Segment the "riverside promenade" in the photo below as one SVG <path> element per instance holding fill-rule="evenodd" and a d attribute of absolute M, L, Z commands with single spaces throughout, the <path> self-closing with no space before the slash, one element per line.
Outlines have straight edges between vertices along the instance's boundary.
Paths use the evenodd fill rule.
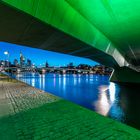
<path fill-rule="evenodd" d="M 75 104 L 40 90 L 23 83 L 16 80 L 9 79 L 5 76 L 0 76 L 0 140 L 140 140 L 140 131 L 130 127 L 121 123 L 108 118 L 102 116 L 94 112 Z"/>

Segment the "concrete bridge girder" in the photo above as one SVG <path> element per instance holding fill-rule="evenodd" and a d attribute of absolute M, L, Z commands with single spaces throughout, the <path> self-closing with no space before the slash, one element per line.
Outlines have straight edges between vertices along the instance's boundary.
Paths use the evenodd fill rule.
<path fill-rule="evenodd" d="M 53 0 L 51 1 L 46 1 L 48 13 L 50 12 L 50 15 L 44 13 L 45 9 L 41 8 L 44 5 L 41 5 L 35 9 L 30 10 L 30 6 L 34 4 L 38 4 L 36 0 L 36 3 L 30 1 L 30 3 L 21 1 L 16 4 L 17 0 L 11 2 L 10 0 L 1 0 L 22 11 L 18 11 L 13 8 L 7 6 L 2 3 L 0 4 L 1 16 L 5 19 L 1 24 L 0 22 L 0 27 L 2 27 L 0 40 L 17 44 L 25 45 L 38 48 L 43 49 L 65 53 L 88 58 L 95 60 L 101 63 L 115 68 L 127 66 L 134 69 L 132 70 L 136 70 L 135 66 L 134 66 L 128 62 L 124 54 L 118 50 L 112 42 L 90 22 L 82 15 L 80 14 L 70 6 L 67 2 L 62 0 L 61 4 Z M 57 9 L 48 9 L 49 5 L 55 5 Z M 82 22 L 78 25 L 75 21 L 77 19 Z M 69 19 L 72 13 L 74 18 Z M 63 4 L 65 12 L 61 8 Z M 7 16 L 6 18 L 4 12 L 7 12 Z M 21 13 L 23 11 L 29 14 Z M 60 49 L 57 45 L 61 46 Z M 9 22 L 11 24 L 8 26 Z M 64 13 L 66 12 L 66 16 Z M 4 27 L 8 27 L 7 29 Z M 54 28 L 50 27 L 53 26 Z M 56 40 L 56 42 L 53 41 Z"/>
<path fill-rule="evenodd" d="M 59 1 L 53 1 L 55 0 L 43 2 L 46 4 L 45 9 L 41 9 L 42 5 L 43 6 L 41 2 L 34 2 L 34 1 L 26 3 L 22 1 L 20 2 L 16 0 L 12 2 L 8 0 L 2 0 L 5 2 L 35 17 L 44 22 L 49 24 L 58 29 L 76 38 L 77 38 L 91 46 L 112 56 L 117 62 L 119 66 L 129 66 L 129 65 L 126 59 L 123 55 L 117 48 L 106 36 L 98 27 L 96 24 L 94 24 L 87 16 L 80 7 L 79 10 L 75 4 L 76 0 L 72 1 L 74 2 L 68 0 L 64 1 L 63 0 Z M 78 26 L 76 21 L 72 18 L 73 19 L 69 19 L 67 18 L 71 18 L 71 13 L 80 22 L 80 26 L 79 28 L 75 27 Z M 43 48 L 48 42 L 46 41 L 39 47 Z M 34 7 L 33 6 L 31 11 L 29 7 L 34 4 Z M 108 5 L 108 2 L 107 4 L 103 2 L 103 6 Z M 80 6 L 81 6 L 82 6 L 82 2 L 78 2 Z M 48 9 L 49 5 L 53 9 Z M 47 14 L 50 12 L 51 17 Z M 47 10 L 47 13 L 44 13 L 45 10 Z M 64 14 L 64 11 L 67 13 L 68 14 Z M 111 49 L 111 51 L 113 50 L 115 52 L 110 52 Z M 71 54 L 75 54 L 72 51 Z M 37 9 L 35 7 L 38 6 Z M 71 26 L 71 28 L 68 27 Z M 57 9 L 54 8 L 56 7 Z"/>
<path fill-rule="evenodd" d="M 46 50 L 59 52 L 73 55 L 92 59 L 98 62 L 111 67 L 115 67 L 118 65 L 114 59 L 112 59 L 112 56 L 103 51 L 97 49 L 88 44 L 87 44 L 80 40 L 68 35 L 65 33 L 53 27 L 48 24 L 41 21 L 31 16 L 6 5 L 0 3 L 0 18 L 1 16 L 0 28 L 1 32 L 0 33 L 0 40 L 4 42 L 7 42 L 15 44 L 23 45 L 27 46 Z"/>
<path fill-rule="evenodd" d="M 127 67 L 121 67 L 123 68 L 119 67 L 121 68 L 116 68 L 112 75 L 110 79 L 112 82 L 123 83 L 127 83 L 125 84 L 132 83 L 139 84 L 140 82 L 140 73 Z"/>

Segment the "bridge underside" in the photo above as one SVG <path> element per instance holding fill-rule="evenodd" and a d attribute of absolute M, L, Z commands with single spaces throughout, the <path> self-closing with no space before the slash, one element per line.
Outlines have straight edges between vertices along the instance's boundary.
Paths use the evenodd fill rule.
<path fill-rule="evenodd" d="M 140 84 L 140 73 L 133 70 L 127 67 L 124 67 L 120 68 L 122 67 L 118 68 L 120 67 L 116 68 L 114 72 L 113 73 L 113 74 L 110 79 L 112 82 L 122 83 L 125 84 L 123 83 L 127 84 L 132 83 L 137 84 L 135 83 Z"/>
<path fill-rule="evenodd" d="M 41 21 L 27 14 L 17 10 L 2 3 L 0 3 L 0 15 L 1 19 L 0 24 L 0 41 L 5 42 L 7 42 L 15 44 L 23 45 L 31 47 L 36 48 L 52 51 L 64 53 L 72 55 L 77 56 L 88 58 L 98 62 L 107 66 L 114 67 L 112 68 L 116 69 L 120 66 L 118 64 L 112 56 L 89 45 L 65 33 L 53 27 L 48 24 Z M 139 80 L 127 80 L 127 77 L 124 77 L 122 81 L 121 79 L 120 82 L 133 82 L 140 83 L 140 75 L 137 71 L 137 76 L 134 77 L 138 79 Z M 133 74 L 133 69 L 132 72 Z M 116 81 L 118 80 L 113 80 Z"/>
<path fill-rule="evenodd" d="M 89 45 L 88 45 L 81 41 L 73 37 L 68 35 L 61 31 L 47 24 L 42 22 L 31 16 L 20 11 L 14 9 L 10 7 L 4 5 L 0 3 L 0 31 L 0 41 L 5 42 L 13 43 L 16 44 L 23 45 L 36 48 L 52 51 L 59 52 L 82 57 L 89 58 L 96 61 L 108 66 L 113 67 L 117 66 L 119 64 L 117 64 L 114 59 L 114 62 L 112 56 L 109 55 Z"/>

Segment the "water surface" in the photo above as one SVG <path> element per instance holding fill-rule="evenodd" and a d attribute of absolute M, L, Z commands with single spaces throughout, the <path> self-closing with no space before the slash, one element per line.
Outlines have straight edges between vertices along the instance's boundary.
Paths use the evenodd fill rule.
<path fill-rule="evenodd" d="M 84 75 L 66 74 L 68 75 L 52 74 L 41 75 L 34 73 L 23 73 L 15 76 L 17 79 L 29 84 L 35 87 L 48 92 L 57 96 L 58 96 L 75 103 L 92 110 L 100 114 L 117 120 L 132 126 L 136 128 L 140 129 L 140 96 L 139 87 L 131 86 L 132 87 L 126 86 L 121 86 L 112 82 L 109 82 L 109 76 L 93 75 Z"/>

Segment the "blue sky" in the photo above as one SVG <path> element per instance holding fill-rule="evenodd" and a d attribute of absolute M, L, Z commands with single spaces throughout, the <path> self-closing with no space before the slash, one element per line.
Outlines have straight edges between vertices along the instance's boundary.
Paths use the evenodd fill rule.
<path fill-rule="evenodd" d="M 4 54 L 5 51 L 9 51 L 10 56 L 10 60 L 12 63 L 14 59 L 18 59 L 19 61 L 19 57 L 20 51 L 21 51 L 23 55 L 24 55 L 26 59 L 29 59 L 33 61 L 31 62 L 36 64 L 34 65 L 38 65 L 37 66 L 46 62 L 47 60 L 50 66 L 65 66 L 71 62 L 73 62 L 74 65 L 83 64 L 88 64 L 93 66 L 94 65 L 98 64 L 98 63 L 89 59 L 82 58 L 64 54 L 54 52 L 46 51 L 38 49 L 31 48 L 29 47 L 21 46 L 13 44 L 8 43 L 0 42 L 0 60 L 7 60 L 7 56 L 5 55 Z"/>

